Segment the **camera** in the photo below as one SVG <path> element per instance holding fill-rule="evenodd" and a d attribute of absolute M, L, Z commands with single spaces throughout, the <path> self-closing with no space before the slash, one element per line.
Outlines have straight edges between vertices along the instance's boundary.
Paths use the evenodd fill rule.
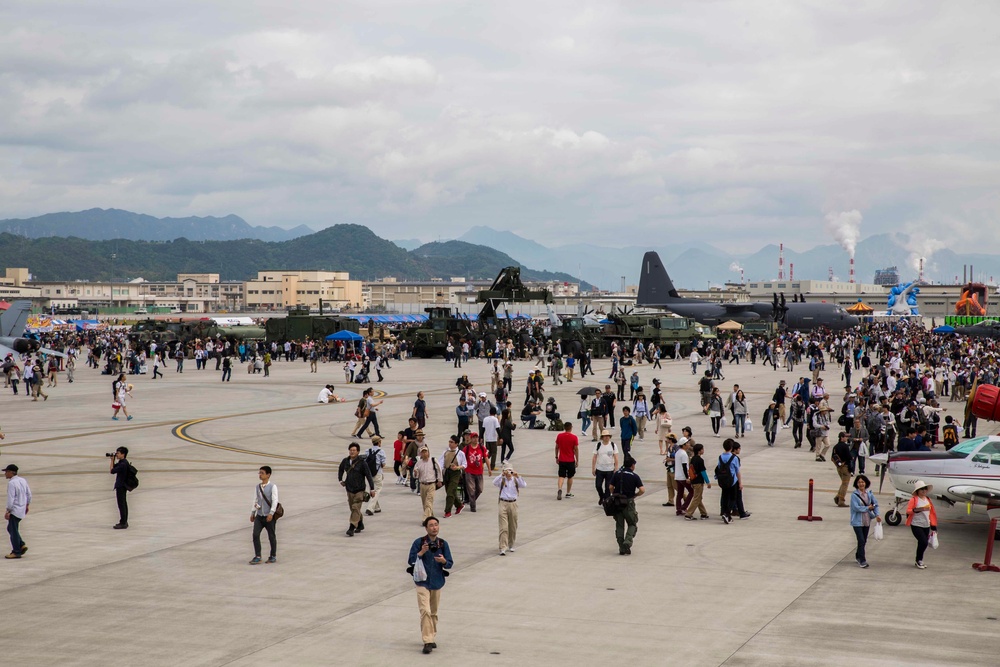
<path fill-rule="evenodd" d="M 108 453 L 106 451 L 105 456 L 109 458 L 113 458 L 117 455 L 114 452 Z"/>

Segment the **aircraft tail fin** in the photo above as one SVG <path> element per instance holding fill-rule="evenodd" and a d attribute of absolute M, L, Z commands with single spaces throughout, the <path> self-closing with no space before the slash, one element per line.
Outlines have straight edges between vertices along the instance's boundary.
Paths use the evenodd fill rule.
<path fill-rule="evenodd" d="M 6 311 L 0 314 L 0 335 L 18 338 L 24 335 L 27 324 L 27 320 L 30 313 L 31 305 L 31 300 L 19 300 L 13 302 Z"/>
<path fill-rule="evenodd" d="M 640 306 L 664 304 L 674 300 L 681 299 L 659 257 L 658 253 L 651 251 L 645 253 L 642 262 L 636 305 Z"/>

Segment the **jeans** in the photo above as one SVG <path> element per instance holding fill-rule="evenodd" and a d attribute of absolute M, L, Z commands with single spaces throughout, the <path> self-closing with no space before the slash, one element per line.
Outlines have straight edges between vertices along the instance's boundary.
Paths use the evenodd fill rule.
<path fill-rule="evenodd" d="M 20 555 L 24 545 L 24 543 L 19 533 L 19 524 L 21 519 L 11 514 L 8 523 L 7 530 L 9 534 L 12 548 L 12 553 Z"/>
<path fill-rule="evenodd" d="M 918 562 L 922 561 L 929 542 L 930 528 L 910 525 L 911 530 L 917 541 L 916 560 Z"/>
<path fill-rule="evenodd" d="M 253 544 L 255 557 L 261 557 L 261 547 L 260 534 L 262 530 L 266 530 L 270 547 L 270 558 L 276 558 L 276 538 L 275 525 L 276 521 L 272 517 L 272 521 L 268 522 L 266 517 L 258 514 L 255 518 L 253 529 Z"/>
<path fill-rule="evenodd" d="M 765 433 L 766 441 L 768 445 L 773 446 L 775 442 L 776 436 L 776 430 L 773 426 L 772 428 L 766 428 Z"/>
<path fill-rule="evenodd" d="M 224 382 L 232 380 L 231 379 L 232 373 L 232 369 L 231 367 L 224 370 L 223 369 L 222 376 L 222 381 Z"/>
<path fill-rule="evenodd" d="M 735 502 L 735 493 L 738 489 L 738 485 L 734 485 L 726 487 L 724 485 L 721 489 L 720 508 L 720 514 L 724 516 L 731 516 Z"/>
<path fill-rule="evenodd" d="M 123 487 L 123 488 L 115 488 L 117 504 L 120 516 L 120 524 L 124 525 L 128 525 L 128 518 L 127 489 Z"/>
<path fill-rule="evenodd" d="M 375 434 L 380 436 L 379 423 L 378 425 L 377 415 L 375 410 L 370 410 L 369 414 L 362 427 L 356 431 L 356 437 L 361 438 L 361 433 L 368 429 L 369 425 L 374 427 Z"/>
<path fill-rule="evenodd" d="M 745 426 L 746 414 L 734 414 L 734 427 L 736 435 L 743 436 L 745 433 Z"/>
<path fill-rule="evenodd" d="M 865 548 L 869 532 L 869 526 L 854 526 L 853 529 L 855 533 L 857 541 L 856 558 L 857 562 L 866 562 L 866 557 Z"/>
<path fill-rule="evenodd" d="M 590 426 L 592 422 L 590 417 L 586 411 L 581 411 L 582 426 L 581 431 L 584 433 L 586 433 Z"/>
<path fill-rule="evenodd" d="M 627 456 L 630 454 L 631 444 L 633 440 L 633 437 L 626 438 L 621 438 L 621 447 L 623 456 Z"/>
<path fill-rule="evenodd" d="M 795 445 L 796 448 L 801 447 L 803 436 L 803 432 L 804 422 L 798 421 L 793 420 L 792 425 L 792 434 Z"/>
<path fill-rule="evenodd" d="M 500 455 L 501 461 L 509 461 L 511 458 L 514 451 L 514 447 L 512 441 L 504 440 L 501 444 L 501 453 Z M 490 453 L 491 469 L 496 469 L 496 443 L 492 443 L 492 449 L 490 449 L 490 443 L 487 443 L 487 448 Z"/>
<path fill-rule="evenodd" d="M 595 485 L 600 499 L 603 500 L 607 497 L 610 492 L 609 486 L 610 480 L 614 473 L 614 471 L 607 471 L 597 470 L 595 477 Z"/>

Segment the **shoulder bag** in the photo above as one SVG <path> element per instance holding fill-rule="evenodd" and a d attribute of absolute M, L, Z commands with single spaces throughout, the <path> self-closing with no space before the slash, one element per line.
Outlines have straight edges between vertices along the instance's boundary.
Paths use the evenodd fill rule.
<path fill-rule="evenodd" d="M 284 513 L 284 511 L 281 503 L 279 502 L 276 507 L 272 507 L 270 499 L 264 495 L 263 487 L 258 484 L 258 490 L 261 494 L 263 501 L 264 499 L 270 508 L 271 508 L 274 521 L 282 517 Z"/>

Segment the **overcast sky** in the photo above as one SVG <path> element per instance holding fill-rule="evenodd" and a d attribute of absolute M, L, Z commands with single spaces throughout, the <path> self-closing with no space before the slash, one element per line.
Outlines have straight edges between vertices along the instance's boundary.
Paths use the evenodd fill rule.
<path fill-rule="evenodd" d="M 862 236 L 903 228 L 958 250 L 1000 250 L 997 223 L 1000 206 L 998 83 L 1000 4 L 993 2 L 589 2 L 279 1 L 8 0 L 0 5 L 0 218 L 113 206 L 159 216 L 239 214 L 252 224 L 321 227 L 344 222 L 361 222 L 386 238 L 453 238 L 476 224 L 505 228 L 547 244 L 583 240 L 614 245 L 642 244 L 642 238 L 705 240 L 732 251 L 780 241 L 799 249 L 833 241 L 826 215 L 858 210 Z"/>

